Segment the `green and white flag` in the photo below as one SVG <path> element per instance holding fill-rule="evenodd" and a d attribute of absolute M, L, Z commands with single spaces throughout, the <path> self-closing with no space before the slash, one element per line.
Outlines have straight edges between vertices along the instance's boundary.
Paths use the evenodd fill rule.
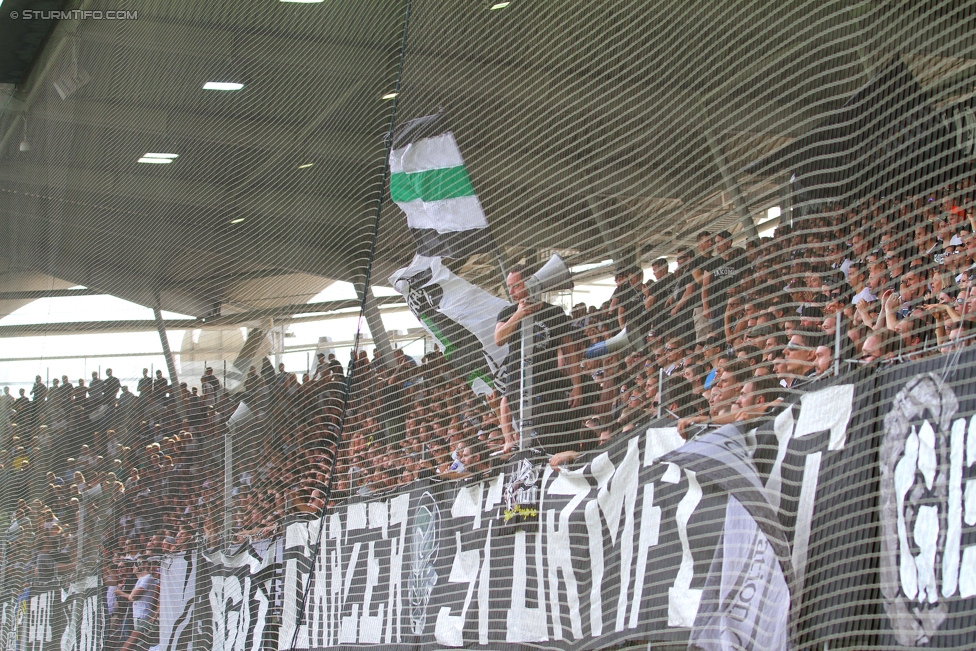
<path fill-rule="evenodd" d="M 433 115 L 410 121 L 396 134 L 390 156 L 390 197 L 406 213 L 408 225 L 416 240 L 419 254 L 423 256 L 462 259 L 474 254 L 491 250 L 495 247 L 488 228 L 488 223 L 453 134 L 448 130 L 441 115 Z"/>
<path fill-rule="evenodd" d="M 498 314 L 510 304 L 457 276 L 443 265 L 440 258 L 417 255 L 409 266 L 399 270 L 390 277 L 390 282 L 405 298 L 412 312 L 440 345 L 446 358 L 458 374 L 465 378 L 477 394 L 488 394 L 495 388 L 496 376 L 508 352 L 508 346 L 497 346 L 494 342 L 494 329 Z"/>

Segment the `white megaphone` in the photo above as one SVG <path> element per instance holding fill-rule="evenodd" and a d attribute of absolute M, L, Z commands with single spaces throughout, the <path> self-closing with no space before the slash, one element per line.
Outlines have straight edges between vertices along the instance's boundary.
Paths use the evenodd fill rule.
<path fill-rule="evenodd" d="M 631 344 L 626 327 L 620 333 L 607 340 L 599 342 L 588 347 L 585 352 L 585 358 L 590 359 L 612 354 L 624 349 Z"/>
<path fill-rule="evenodd" d="M 553 254 L 551 258 L 534 274 L 524 280 L 525 287 L 531 298 L 538 300 L 543 292 L 559 289 L 567 289 L 572 287 L 572 275 L 562 259 L 557 254 Z"/>
<path fill-rule="evenodd" d="M 232 432 L 249 424 L 254 418 L 253 412 L 246 403 L 241 402 L 231 417 L 227 420 L 227 426 Z"/>

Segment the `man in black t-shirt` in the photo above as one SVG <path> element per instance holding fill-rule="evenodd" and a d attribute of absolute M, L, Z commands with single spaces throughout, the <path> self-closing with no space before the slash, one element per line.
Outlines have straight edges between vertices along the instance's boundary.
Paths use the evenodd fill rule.
<path fill-rule="evenodd" d="M 691 263 L 691 272 L 699 291 L 698 303 L 693 309 L 693 319 L 696 336 L 699 341 L 703 341 L 712 331 L 712 320 L 715 315 L 709 300 L 712 290 L 710 286 L 712 279 L 712 273 L 720 263 L 717 257 L 713 255 L 713 236 L 707 231 L 703 231 L 698 234 L 697 241 L 698 254 Z"/>
<path fill-rule="evenodd" d="M 111 368 L 106 368 L 106 377 L 103 382 L 102 389 L 104 399 L 107 404 L 111 404 L 115 402 L 118 393 L 121 387 L 120 381 L 114 376 Z"/>
<path fill-rule="evenodd" d="M 567 449 L 580 440 L 584 405 L 590 392 L 585 392 L 579 366 L 581 345 L 573 339 L 570 319 L 559 307 L 531 299 L 524 283 L 524 269 L 516 268 L 509 272 L 506 281 L 509 293 L 515 304 L 507 306 L 499 313 L 494 333 L 495 343 L 500 346 L 507 344 L 510 349 L 505 361 L 505 392 L 501 399 L 501 424 L 505 442 L 504 451 L 509 452 L 516 446 L 518 438 L 513 427 L 513 416 L 518 413 L 521 404 L 522 346 L 522 321 L 531 315 L 533 346 L 526 364 L 527 368 L 526 387 L 532 402 L 531 426 L 538 437 L 536 443 L 551 453 Z M 523 424 L 523 433 L 528 435 L 527 424 Z M 560 353 L 565 367 L 560 369 Z"/>
<path fill-rule="evenodd" d="M 724 318 L 730 290 L 736 287 L 741 280 L 746 267 L 744 251 L 732 247 L 732 235 L 727 231 L 722 231 L 714 236 L 714 255 L 708 272 L 707 297 L 708 313 L 712 321 L 713 331 L 721 333 L 724 325 Z"/>
<path fill-rule="evenodd" d="M 693 251 L 686 249 L 677 254 L 678 268 L 673 281 L 670 285 L 671 293 L 664 305 L 667 315 L 666 321 L 662 325 L 657 335 L 666 338 L 679 337 L 690 341 L 694 340 L 694 329 L 693 316 L 696 308 L 700 308 L 700 285 L 696 282 L 692 271 L 695 257 Z"/>
<path fill-rule="evenodd" d="M 643 272 L 638 266 L 618 271 L 615 276 L 616 287 L 611 297 L 611 313 L 615 314 L 618 328 L 615 334 L 627 326 L 629 335 L 635 340 L 639 334 L 641 320 L 643 313 L 643 296 L 638 287 L 642 281 Z"/>
<path fill-rule="evenodd" d="M 674 275 L 669 273 L 669 265 L 666 258 L 658 258 L 651 264 L 654 282 L 645 287 L 644 294 L 644 303 L 645 313 L 650 319 L 650 329 L 659 335 L 663 332 L 662 327 L 667 321 L 668 314 L 664 306 L 672 292 L 672 285 L 675 279 Z"/>
<path fill-rule="evenodd" d="M 143 368 L 143 376 L 139 381 L 137 385 L 137 390 L 139 393 L 139 397 L 145 399 L 151 396 L 153 387 L 153 379 L 150 377 L 148 368 Z"/>

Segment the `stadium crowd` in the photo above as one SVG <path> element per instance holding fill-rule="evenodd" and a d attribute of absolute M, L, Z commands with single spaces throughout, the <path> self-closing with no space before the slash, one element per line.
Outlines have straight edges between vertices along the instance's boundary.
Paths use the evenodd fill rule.
<path fill-rule="evenodd" d="M 0 406 L 10 417 L 0 440 L 0 511 L 6 516 L 2 584 L 7 593 L 78 571 L 86 553 L 95 555 L 110 593 L 117 645 L 126 639 L 124 610 L 151 589 L 152 566 L 145 561 L 186 549 L 276 536 L 290 517 L 312 517 L 351 495 L 370 495 L 406 486 L 420 478 L 462 479 L 494 470 L 516 449 L 518 356 L 513 353 L 504 389 L 487 398 L 475 395 L 440 351 L 417 361 L 396 349 L 392 369 L 356 350 L 347 366 L 320 353 L 316 366 L 301 378 L 267 361 L 250 368 L 238 391 L 228 392 L 208 368 L 196 386 L 171 384 L 161 371 L 144 374 L 133 391 L 107 372 L 73 384 L 66 375 L 47 386 L 38 376 L 32 389 L 14 397 L 5 389 Z M 538 314 L 552 334 L 538 345 L 551 351 L 550 367 L 536 376 L 538 441 L 523 442 L 524 447 L 542 446 L 556 469 L 655 416 L 671 417 L 686 438 L 705 426 L 753 419 L 806 383 L 861 364 L 887 364 L 939 354 L 970 343 L 976 328 L 976 236 L 972 182 L 964 181 L 928 196 L 871 198 L 852 206 L 832 205 L 776 228 L 774 237 L 735 244 L 730 232 L 698 233 L 696 247 L 678 250 L 676 271 L 664 257 L 652 262 L 653 279 L 645 279 L 640 268 L 617 269 L 614 297 L 602 306 L 576 305 L 570 314 L 542 312 L 521 290 L 522 268 L 509 273 L 508 284 L 515 307 L 499 316 L 496 338 L 502 343 L 518 336 L 516 324 L 528 314 Z M 233 525 L 225 531 L 223 456 L 226 435 L 234 435 Z M 626 329 L 629 345 L 599 356 L 600 345 Z M 252 417 L 239 423 L 230 420 L 243 402 Z M 560 436 L 545 438 L 543 431 L 559 430 Z"/>

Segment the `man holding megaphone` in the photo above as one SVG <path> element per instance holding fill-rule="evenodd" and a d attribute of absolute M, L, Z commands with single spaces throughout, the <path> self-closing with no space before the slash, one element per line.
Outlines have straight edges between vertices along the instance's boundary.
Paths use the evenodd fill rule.
<path fill-rule="evenodd" d="M 505 390 L 500 406 L 502 431 L 505 439 L 504 452 L 511 452 L 520 441 L 512 421 L 517 417 L 523 438 L 533 435 L 537 438 L 531 443 L 524 441 L 522 446 L 537 445 L 552 453 L 566 449 L 579 441 L 586 410 L 584 404 L 593 392 L 586 390 L 580 368 L 581 344 L 574 339 L 570 320 L 561 308 L 541 301 L 542 292 L 560 288 L 571 282 L 570 274 L 557 255 L 530 277 L 522 266 L 511 269 L 505 280 L 513 303 L 499 313 L 494 333 L 495 344 L 509 346 L 509 353 L 505 361 Z"/>

